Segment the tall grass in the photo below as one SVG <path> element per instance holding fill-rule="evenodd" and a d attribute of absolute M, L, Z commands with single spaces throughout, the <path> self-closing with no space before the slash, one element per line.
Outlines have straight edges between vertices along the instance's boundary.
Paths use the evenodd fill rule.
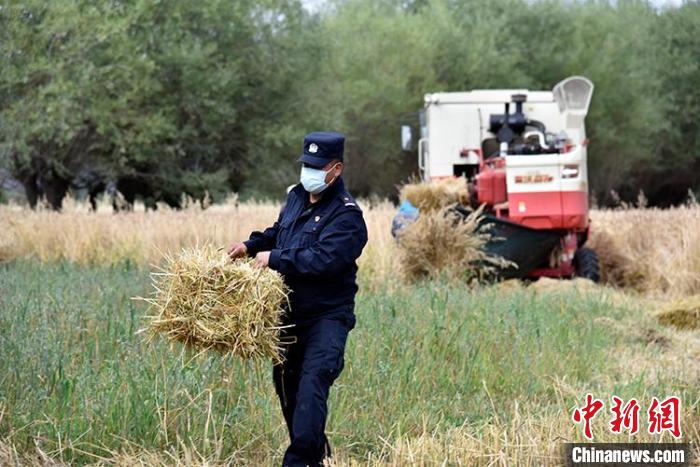
<path fill-rule="evenodd" d="M 138 265 L 147 265 L 160 260 L 162 251 L 171 251 L 206 243 L 224 247 L 237 240 L 247 239 L 251 231 L 267 227 L 276 220 L 280 207 L 272 203 L 231 203 L 213 206 L 205 211 L 194 205 L 178 212 L 162 206 L 157 212 L 138 212 L 112 214 L 108 206 L 102 206 L 98 213 L 90 213 L 84 204 L 69 202 L 61 214 L 42 210 L 36 212 L 17 207 L 0 206 L 0 262 L 22 258 L 36 258 L 42 261 L 68 261 L 82 264 L 111 265 L 127 260 Z M 611 284 L 653 294 L 667 294 L 678 296 L 700 293 L 700 206 L 693 204 L 665 210 L 646 209 L 593 210 L 590 245 L 600 253 L 604 279 Z M 360 260 L 360 277 L 363 287 L 373 288 L 399 285 L 400 269 L 399 252 L 390 233 L 391 221 L 396 209 L 388 201 L 371 203 L 361 202 L 368 227 L 369 241 Z"/>
<path fill-rule="evenodd" d="M 273 224 L 279 215 L 280 205 L 265 202 L 231 203 L 212 206 L 204 211 L 196 205 L 178 211 L 162 206 L 157 212 L 145 212 L 141 209 L 113 214 L 105 204 L 96 213 L 90 212 L 84 204 L 70 201 L 62 213 L 45 210 L 32 211 L 21 207 L 0 205 L 0 262 L 26 258 L 35 258 L 41 261 L 63 261 L 94 265 L 112 265 L 127 261 L 142 267 L 160 261 L 163 252 L 210 243 L 218 247 L 228 246 L 233 242 L 247 239 L 253 230 L 261 230 Z M 391 203 L 385 201 L 372 204 L 362 203 L 370 241 L 359 261 L 361 280 L 370 279 L 365 284 L 372 286 L 397 277 L 396 248 L 390 233 L 391 220 L 395 210 Z"/>
<path fill-rule="evenodd" d="M 603 275 L 607 277 L 612 284 L 636 289 L 640 291 L 681 296 L 700 293 L 700 206 L 694 202 L 687 205 L 669 209 L 643 208 L 592 211 L 592 225 L 591 246 L 598 251 L 603 267 Z"/>
<path fill-rule="evenodd" d="M 332 391 L 328 430 L 340 463 L 380 461 L 403 466 L 413 454 L 428 466 L 446 456 L 456 462 L 485 464 L 499 458 L 502 464 L 538 463 L 539 456 L 553 456 L 559 439 L 579 439 L 578 430 L 569 422 L 570 410 L 583 393 L 632 395 L 678 393 L 686 403 L 686 427 L 697 414 L 698 389 L 685 366 L 671 374 L 619 376 L 618 367 L 625 364 L 612 356 L 622 346 L 635 351 L 635 358 L 658 358 L 659 349 L 606 323 L 633 319 L 638 328 L 640 311 L 604 288 L 588 295 L 572 291 L 544 295 L 525 289 L 505 290 L 499 287 L 472 289 L 426 282 L 398 294 L 384 287 L 357 297 L 358 326 L 350 334 L 344 371 Z M 129 298 L 146 292 L 147 271 L 124 262 L 105 267 L 24 261 L 0 267 L 1 305 L 0 330 L 0 437 L 9 453 L 33 453 L 38 446 L 48 457 L 69 463 L 97 462 L 101 457 L 126 463 L 144 455 L 171 465 L 176 458 L 250 465 L 271 465 L 280 462 L 287 438 L 272 385 L 270 366 L 207 354 L 194 359 L 161 340 L 148 346 L 138 334 L 143 310 Z M 522 425 L 528 434 L 508 439 Z M 461 443 L 445 451 L 438 448 L 461 439 Z M 523 443 L 523 453 L 513 443 Z"/>

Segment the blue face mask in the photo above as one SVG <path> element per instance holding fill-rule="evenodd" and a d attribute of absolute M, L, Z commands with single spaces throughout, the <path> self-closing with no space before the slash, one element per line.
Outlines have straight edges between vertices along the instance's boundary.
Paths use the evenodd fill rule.
<path fill-rule="evenodd" d="M 330 173 L 338 165 L 337 163 L 327 171 L 306 166 L 302 166 L 300 176 L 300 180 L 305 190 L 313 194 L 318 194 L 327 188 L 330 183 L 325 183 L 325 179 L 328 173 Z"/>

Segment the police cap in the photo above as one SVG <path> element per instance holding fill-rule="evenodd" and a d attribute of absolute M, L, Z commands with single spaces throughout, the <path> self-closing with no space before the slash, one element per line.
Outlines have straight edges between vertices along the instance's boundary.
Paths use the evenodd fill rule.
<path fill-rule="evenodd" d="M 313 132 L 305 135 L 304 142 L 303 152 L 298 161 L 314 167 L 322 167 L 334 159 L 343 160 L 345 136 L 337 132 Z"/>

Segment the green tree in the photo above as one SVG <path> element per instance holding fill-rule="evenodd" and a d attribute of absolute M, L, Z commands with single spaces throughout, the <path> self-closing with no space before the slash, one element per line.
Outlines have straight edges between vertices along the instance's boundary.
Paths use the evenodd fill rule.
<path fill-rule="evenodd" d="M 700 27 L 700 2 L 687 2 L 678 8 L 666 10 L 654 25 L 653 40 L 660 45 L 660 52 L 656 58 L 655 73 L 660 81 L 660 107 L 663 111 L 666 123 L 658 134 L 658 147 L 653 163 L 636 167 L 637 180 L 639 184 L 646 187 L 646 191 L 652 199 L 664 200 L 664 204 L 681 202 L 686 199 L 688 187 L 696 193 L 700 193 L 700 91 L 697 84 L 700 73 L 700 38 L 697 33 Z"/>
<path fill-rule="evenodd" d="M 286 19 L 300 15 L 301 7 L 297 1 L 231 2 L 212 0 L 201 2 L 152 2 L 143 0 L 99 2 L 67 0 L 45 4 L 37 1 L 11 6 L 1 14 L 6 26 L 1 83 L 5 104 L 2 110 L 4 150 L 15 175 L 39 173 L 45 178 L 51 173 L 70 181 L 83 167 L 114 179 L 126 176 L 141 180 L 159 192 L 201 194 L 205 190 L 219 194 L 231 187 L 240 189 L 253 122 L 269 115 L 269 101 L 285 87 L 281 83 L 294 73 L 274 74 L 275 57 L 265 57 L 260 52 L 271 46 L 278 35 L 286 34 Z"/>

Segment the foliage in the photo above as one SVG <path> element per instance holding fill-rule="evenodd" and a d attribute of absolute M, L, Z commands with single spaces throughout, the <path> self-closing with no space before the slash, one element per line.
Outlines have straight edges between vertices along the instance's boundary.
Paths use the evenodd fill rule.
<path fill-rule="evenodd" d="M 136 0 L 65 1 L 9 1 L 0 9 L 0 164 L 21 178 L 37 172 L 70 179 L 87 171 L 109 181 L 124 176 L 144 176 L 160 191 L 202 193 L 201 184 L 187 182 L 207 178 L 209 192 L 240 191 L 246 196 L 281 196 L 284 187 L 298 180 L 296 160 L 304 133 L 319 129 L 334 129 L 347 133 L 347 182 L 357 195 L 395 195 L 395 185 L 416 171 L 415 156 L 399 150 L 398 126 L 414 119 L 425 92 L 512 87 L 548 89 L 564 77 L 581 73 L 597 85 L 589 117 L 591 183 L 599 202 L 611 202 L 611 188 L 629 200 L 643 188 L 653 204 L 681 203 L 688 189 L 700 190 L 700 100 L 696 85 L 700 59 L 697 30 L 700 25 L 700 2 L 690 0 L 678 7 L 658 10 L 646 1 L 480 0 L 329 0 L 316 12 L 307 11 L 300 0 L 263 0 L 179 2 Z"/>
<path fill-rule="evenodd" d="M 1 9 L 6 30 L 0 85 L 3 91 L 2 128 L 6 161 L 17 175 L 32 170 L 52 170 L 67 178 L 87 169 L 113 179 L 121 175 L 147 175 L 156 187 L 166 188 L 175 185 L 177 193 L 197 191 L 198 187 L 182 186 L 188 179 L 184 174 L 212 174 L 225 168 L 234 189 L 240 181 L 250 121 L 268 116 L 265 111 L 279 81 L 266 80 L 260 70 L 272 70 L 280 57 L 265 57 L 259 52 L 267 46 L 266 31 L 276 29 L 278 18 L 298 15 L 300 7 L 294 2 L 240 2 L 208 1 L 204 6 L 186 2 L 153 2 L 142 0 L 106 2 L 65 1 L 48 3 L 36 1 L 10 5 Z M 223 184 L 208 187 L 210 191 L 221 191 L 230 180 L 208 177 Z"/>

